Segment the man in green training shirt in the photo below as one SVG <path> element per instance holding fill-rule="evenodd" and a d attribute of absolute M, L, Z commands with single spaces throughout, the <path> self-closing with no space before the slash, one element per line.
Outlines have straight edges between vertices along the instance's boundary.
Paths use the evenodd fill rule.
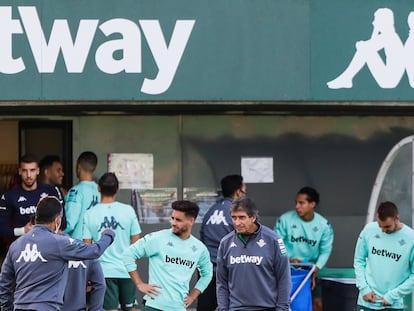
<path fill-rule="evenodd" d="M 124 263 L 131 278 L 140 291 L 145 294 L 145 305 L 142 311 L 185 311 L 208 285 L 212 277 L 212 266 L 209 253 L 205 245 L 191 234 L 191 230 L 199 211 L 199 207 L 193 202 L 183 200 L 172 202 L 171 229 L 166 229 L 148 234 L 127 248 L 123 255 Z M 145 257 L 149 257 L 149 280 L 146 284 L 141 278 L 137 270 L 136 260 Z M 189 291 L 189 283 L 193 274 L 197 268 L 200 276 L 193 290 Z"/>
<path fill-rule="evenodd" d="M 289 211 L 283 214 L 278 220 L 274 229 L 282 238 L 286 247 L 289 257 L 290 263 L 310 263 L 315 264 L 315 271 L 312 278 L 312 297 L 313 311 L 322 311 L 322 288 L 319 279 L 316 278 L 319 272 L 326 264 L 330 256 L 333 247 L 334 233 L 329 221 L 320 214 L 314 211 L 319 202 L 319 194 L 316 189 L 309 187 L 303 187 L 297 192 L 295 200 L 295 210 Z"/>
<path fill-rule="evenodd" d="M 100 202 L 100 194 L 98 190 L 98 186 L 92 177 L 97 166 L 97 157 L 95 153 L 90 151 L 85 151 L 80 154 L 77 160 L 76 168 L 76 172 L 79 179 L 79 183 L 71 188 L 65 198 L 65 205 L 67 225 L 65 231 L 70 236 L 77 239 L 82 240 L 83 236 L 82 232 L 83 228 L 83 218 L 86 211 Z"/>
<path fill-rule="evenodd" d="M 139 239 L 141 231 L 136 214 L 132 206 L 116 201 L 116 197 L 119 191 L 119 181 L 115 174 L 111 172 L 107 172 L 102 175 L 98 183 L 98 188 L 101 195 L 101 202 L 91 208 L 85 212 L 83 227 L 83 238 L 85 242 L 90 244 L 98 239 L 103 231 L 109 228 L 116 232 L 116 236 L 112 244 L 98 260 L 101 264 L 106 284 L 105 298 L 103 307 L 107 311 L 117 311 L 119 303 L 122 311 L 131 311 L 135 310 L 134 305 L 136 298 L 136 290 L 135 285 L 131 280 L 128 273 L 123 265 L 122 256 L 124 250 Z"/>
<path fill-rule="evenodd" d="M 356 279 L 356 285 L 359 290 L 358 303 L 358 311 L 384 310 L 402 311 L 404 307 L 403 298 L 414 290 L 414 230 L 400 222 L 400 218 L 398 210 L 395 204 L 391 202 L 384 202 L 379 205 L 377 212 L 377 221 L 367 224 L 361 232 L 357 241 L 354 259 L 354 264 Z"/>

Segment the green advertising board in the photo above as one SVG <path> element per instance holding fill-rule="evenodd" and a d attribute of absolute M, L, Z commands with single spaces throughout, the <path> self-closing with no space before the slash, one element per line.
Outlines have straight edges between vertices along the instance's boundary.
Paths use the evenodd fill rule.
<path fill-rule="evenodd" d="M 177 101 L 293 101 L 412 100 L 414 95 L 414 37 L 409 39 L 409 16 L 414 7 L 408 0 L 396 0 L 390 1 L 322 0 L 314 2 L 299 0 L 284 1 L 276 0 L 195 0 L 125 0 L 121 1 L 103 0 L 58 0 L 8 1 L 0 0 L 0 100 L 39 100 L 44 101 L 65 100 Z"/>
<path fill-rule="evenodd" d="M 268 0 L 254 1 L 229 0 L 225 1 L 210 0 L 206 1 L 182 0 L 177 1 L 155 0 L 125 0 L 121 1 L 101 0 L 47 0 L 43 1 L 1 1 L 0 12 L 0 70 L 1 100 L 23 99 L 44 100 L 252 100 L 289 99 L 293 93 L 297 99 L 306 99 L 309 95 L 308 49 L 309 21 L 308 3 L 304 1 L 292 2 Z M 292 18 L 296 19 L 295 27 L 291 28 Z"/>
<path fill-rule="evenodd" d="M 358 1 L 354 0 L 340 1 L 312 1 L 311 8 L 312 15 L 311 24 L 311 63 L 311 100 L 393 100 L 414 100 L 414 14 L 409 18 L 410 12 L 414 10 L 413 2 L 405 0 L 387 1 Z M 411 19 L 413 37 L 409 37 L 410 29 L 408 24 Z M 412 80 L 411 85 L 409 81 L 410 75 Z"/>

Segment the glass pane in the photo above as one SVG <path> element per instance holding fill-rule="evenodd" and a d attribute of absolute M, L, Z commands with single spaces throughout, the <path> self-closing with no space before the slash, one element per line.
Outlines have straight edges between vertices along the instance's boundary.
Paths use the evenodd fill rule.
<path fill-rule="evenodd" d="M 396 155 L 384 177 L 384 179 L 375 207 L 377 208 L 380 202 L 391 201 L 395 203 L 399 209 L 402 222 L 408 225 L 412 225 L 412 142 L 403 145 L 396 151 Z"/>

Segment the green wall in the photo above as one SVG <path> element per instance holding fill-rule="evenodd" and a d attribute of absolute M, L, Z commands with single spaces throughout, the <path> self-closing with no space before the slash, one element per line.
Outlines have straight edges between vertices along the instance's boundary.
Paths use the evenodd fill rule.
<path fill-rule="evenodd" d="M 413 99 L 414 92 L 408 81 L 408 69 L 414 66 L 409 44 L 403 49 L 409 34 L 407 19 L 414 6 L 407 0 L 346 1 L 338 0 L 322 0 L 315 2 L 300 0 L 283 1 L 279 0 L 207 0 L 192 0 L 167 1 L 159 0 L 125 1 L 115 3 L 111 0 L 36 0 L 29 2 L 0 0 L 0 83 L 2 100 L 46 100 L 197 101 L 386 101 L 408 101 Z M 391 42 L 389 37 L 382 36 L 362 54 L 363 63 L 354 75 L 352 88 L 333 89 L 326 84 L 340 75 L 353 60 L 357 41 L 370 41 L 375 13 L 379 8 L 389 8 L 393 15 L 397 39 Z M 386 88 L 378 80 L 392 76 L 390 67 L 395 60 L 404 62 L 398 71 L 395 85 Z M 389 67 L 380 76 L 373 73 L 385 64 Z M 389 52 L 389 48 L 402 47 L 395 53 Z M 372 65 L 374 59 L 381 59 L 380 64 Z"/>
<path fill-rule="evenodd" d="M 364 224 L 371 192 L 378 170 L 391 148 L 403 138 L 412 134 L 414 121 L 413 117 L 327 117 L 214 115 L 210 116 L 95 116 L 73 117 L 74 139 L 73 143 L 74 159 L 84 150 L 94 150 L 99 158 L 97 178 L 107 170 L 107 154 L 112 152 L 123 153 L 152 153 L 154 157 L 154 187 L 177 187 L 181 198 L 183 187 L 218 187 L 220 179 L 227 174 L 240 173 L 241 156 L 272 157 L 274 162 L 274 183 L 247 184 L 249 195 L 258 203 L 262 222 L 272 228 L 279 214 L 294 208 L 294 196 L 298 189 L 306 184 L 315 187 L 321 192 L 321 203 L 317 209 L 331 221 L 335 231 L 335 248 L 329 263 L 330 267 L 351 267 L 356 238 Z M 120 201 L 130 202 L 131 192 L 124 189 L 119 196 Z M 144 225 L 144 232 L 154 231 L 156 225 Z M 399 206 L 403 209 L 411 207 Z"/>

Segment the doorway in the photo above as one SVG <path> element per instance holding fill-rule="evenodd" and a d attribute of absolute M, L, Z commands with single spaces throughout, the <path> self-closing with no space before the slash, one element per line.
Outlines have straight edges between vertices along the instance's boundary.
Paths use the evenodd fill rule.
<path fill-rule="evenodd" d="M 19 121 L 19 157 L 28 153 L 34 154 L 39 160 L 48 155 L 58 155 L 62 161 L 63 168 L 65 175 L 64 175 L 62 184 L 64 188 L 69 189 L 72 185 L 72 121 L 68 120 L 61 120 L 57 121 L 53 120 L 32 120 L 28 121 Z"/>

